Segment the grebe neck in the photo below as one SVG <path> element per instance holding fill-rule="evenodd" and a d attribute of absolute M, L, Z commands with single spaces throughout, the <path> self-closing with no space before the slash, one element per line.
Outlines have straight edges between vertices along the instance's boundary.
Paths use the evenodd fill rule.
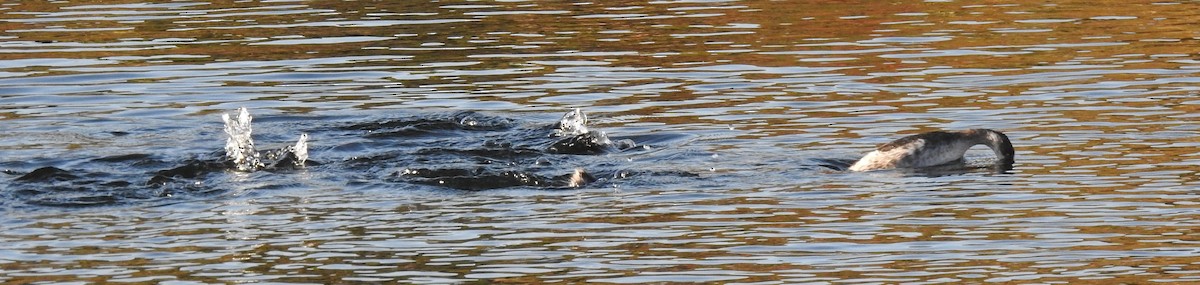
<path fill-rule="evenodd" d="M 1014 157 L 1015 151 L 1010 139 L 1004 134 L 1000 132 L 988 129 L 972 129 L 967 131 L 969 136 L 979 143 L 987 146 L 992 149 L 998 160 L 997 164 L 1006 168 L 1006 170 L 1011 168 L 1015 161 Z"/>

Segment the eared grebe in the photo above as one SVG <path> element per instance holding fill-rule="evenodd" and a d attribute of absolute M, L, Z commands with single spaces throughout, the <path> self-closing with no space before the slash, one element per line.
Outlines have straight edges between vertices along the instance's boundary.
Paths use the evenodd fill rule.
<path fill-rule="evenodd" d="M 880 146 L 876 150 L 869 153 L 848 168 L 852 171 L 865 171 L 896 168 L 917 168 L 934 166 L 961 161 L 966 151 L 973 146 L 981 144 L 985 145 L 992 149 L 997 157 L 997 166 L 1009 171 L 1014 163 L 1014 149 L 1008 137 L 1003 133 L 988 129 L 971 129 L 960 131 L 934 131 L 905 137 Z"/>

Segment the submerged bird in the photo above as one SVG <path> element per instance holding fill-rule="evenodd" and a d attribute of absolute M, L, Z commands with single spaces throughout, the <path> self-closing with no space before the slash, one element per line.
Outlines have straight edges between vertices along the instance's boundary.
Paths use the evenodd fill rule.
<path fill-rule="evenodd" d="M 993 150 L 998 160 L 996 165 L 1009 171 L 1014 163 L 1014 149 L 1008 137 L 1003 133 L 988 129 L 970 129 L 961 131 L 935 131 L 908 136 L 883 145 L 866 155 L 847 169 L 851 171 L 865 171 L 896 168 L 917 168 L 935 166 L 956 162 L 962 162 L 965 152 L 973 146 L 982 144 L 987 146 Z"/>

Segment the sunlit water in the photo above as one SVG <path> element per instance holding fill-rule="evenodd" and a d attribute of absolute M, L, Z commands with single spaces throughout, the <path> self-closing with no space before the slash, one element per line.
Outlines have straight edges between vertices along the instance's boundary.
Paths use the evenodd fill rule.
<path fill-rule="evenodd" d="M 0 4 L 0 209 L 0 282 L 18 284 L 67 281 L 146 283 L 532 282 L 713 282 L 751 284 L 1200 283 L 1198 136 L 1200 49 L 1195 26 L 1200 4 L 1182 1 L 1102 2 L 829 1 L 813 3 L 754 1 L 445 2 L 383 1 L 96 3 L 21 1 Z M 1016 145 L 1016 168 L 1008 174 L 976 169 L 933 173 L 918 171 L 842 172 L 833 168 L 895 138 L 924 131 L 968 128 L 1001 129 Z M 254 146 L 261 151 L 295 148 L 300 134 L 307 134 L 308 161 L 297 167 L 236 172 L 220 162 L 227 138 L 221 116 L 243 107 L 252 111 Z M 557 122 L 576 107 L 587 113 L 587 130 L 613 142 L 612 148 L 581 152 L 555 148 Z M 579 168 L 595 178 L 577 189 L 561 182 Z M 967 153 L 971 161 L 987 165 L 992 152 L 980 148 Z"/>

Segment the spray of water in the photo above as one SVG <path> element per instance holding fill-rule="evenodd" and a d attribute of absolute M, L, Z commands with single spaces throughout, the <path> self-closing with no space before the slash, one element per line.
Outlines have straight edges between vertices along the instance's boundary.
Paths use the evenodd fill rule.
<path fill-rule="evenodd" d="M 222 114 L 222 118 L 225 124 L 224 130 L 228 137 L 225 147 L 226 153 L 226 158 L 232 161 L 238 171 L 253 171 L 264 167 L 259 154 L 256 150 L 251 135 L 252 131 L 251 124 L 252 117 L 245 107 L 237 109 L 237 114 L 231 117 L 229 114 Z"/>
<path fill-rule="evenodd" d="M 273 151 L 269 151 L 264 154 L 256 150 L 252 137 L 252 129 L 251 125 L 252 117 L 245 107 L 238 109 L 236 115 L 222 114 L 222 118 L 225 124 L 224 130 L 228 137 L 225 146 L 226 158 L 232 162 L 236 170 L 246 172 L 251 172 L 270 167 L 278 167 L 279 163 L 290 162 L 289 167 L 303 167 L 308 159 L 308 134 L 301 134 L 295 144 Z"/>
<path fill-rule="evenodd" d="M 296 143 L 292 146 L 290 150 L 295 157 L 295 165 L 299 167 L 303 167 L 305 163 L 308 158 L 308 144 L 307 146 L 308 134 L 302 133 Z"/>
<path fill-rule="evenodd" d="M 586 125 L 587 123 L 587 117 L 581 110 L 577 108 L 565 114 L 561 119 L 555 133 L 557 136 L 564 137 L 575 136 L 589 133 L 589 130 Z"/>

